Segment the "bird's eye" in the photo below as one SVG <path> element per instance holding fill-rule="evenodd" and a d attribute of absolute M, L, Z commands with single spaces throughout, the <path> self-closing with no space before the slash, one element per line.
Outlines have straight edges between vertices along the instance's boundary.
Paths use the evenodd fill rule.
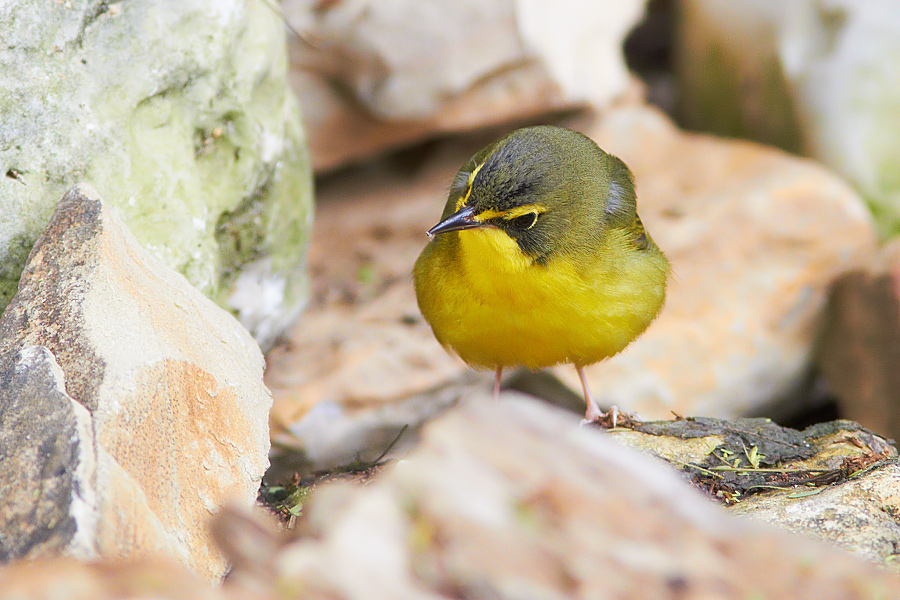
<path fill-rule="evenodd" d="M 538 217 L 537 212 L 530 212 L 514 218 L 510 220 L 510 224 L 515 228 L 521 230 L 527 230 L 534 226 Z"/>

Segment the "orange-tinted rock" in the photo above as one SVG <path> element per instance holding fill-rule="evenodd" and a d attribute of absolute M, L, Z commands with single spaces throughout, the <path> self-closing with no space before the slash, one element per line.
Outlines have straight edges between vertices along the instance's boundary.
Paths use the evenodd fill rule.
<path fill-rule="evenodd" d="M 66 194 L 29 259 L 18 292 L 0 320 L 0 352 L 8 373 L 29 381 L 29 358 L 37 367 L 44 394 L 32 398 L 29 410 L 59 417 L 45 427 L 36 422 L 20 423 L 27 433 L 13 440 L 4 432 L 2 453 L 30 459 L 4 463 L 0 479 L 5 490 L 18 486 L 34 492 L 33 503 L 46 503 L 43 486 L 47 475 L 55 476 L 57 488 L 69 491 L 54 497 L 58 514 L 41 517 L 42 535 L 16 528 L 28 520 L 5 519 L 0 527 L 5 533 L 3 548 L 8 558 L 61 552 L 80 557 L 132 557 L 161 554 L 171 556 L 208 579 L 223 575 L 226 563 L 209 538 L 206 521 L 227 501 L 252 502 L 267 464 L 269 392 L 262 383 L 263 361 L 257 345 L 236 320 L 193 288 L 184 277 L 163 266 L 140 247 L 118 217 L 88 187 L 78 187 Z M 0 517 L 12 507 L 21 516 L 27 497 L 2 495 Z M 20 397 L 6 393 L 5 407 L 23 406 Z M 42 450 L 49 445 L 60 449 L 52 454 Z"/>

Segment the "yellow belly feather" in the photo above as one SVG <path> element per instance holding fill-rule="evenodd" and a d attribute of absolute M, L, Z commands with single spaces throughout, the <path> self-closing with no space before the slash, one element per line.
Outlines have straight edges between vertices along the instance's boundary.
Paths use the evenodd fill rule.
<path fill-rule="evenodd" d="M 420 308 L 439 341 L 471 365 L 485 368 L 523 366 L 534 369 L 564 363 L 582 366 L 596 362 L 619 352 L 649 325 L 663 304 L 668 266 L 659 249 L 637 250 L 614 231 L 605 236 L 604 247 L 578 263 L 565 256 L 554 257 L 544 265 L 536 264 L 521 252 L 515 242 L 499 229 L 487 227 L 456 233 L 459 241 L 442 236 L 433 240 L 416 263 L 415 280 Z"/>

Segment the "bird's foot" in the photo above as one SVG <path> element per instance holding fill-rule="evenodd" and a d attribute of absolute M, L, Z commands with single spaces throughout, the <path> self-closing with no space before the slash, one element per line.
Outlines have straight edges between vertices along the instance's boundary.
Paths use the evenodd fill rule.
<path fill-rule="evenodd" d="M 643 421 L 637 413 L 631 413 L 621 412 L 614 404 L 607 413 L 597 410 L 596 412 L 588 410 L 584 418 L 581 422 L 581 426 L 586 426 L 591 425 L 606 429 L 610 429 L 618 427 L 628 428 Z"/>

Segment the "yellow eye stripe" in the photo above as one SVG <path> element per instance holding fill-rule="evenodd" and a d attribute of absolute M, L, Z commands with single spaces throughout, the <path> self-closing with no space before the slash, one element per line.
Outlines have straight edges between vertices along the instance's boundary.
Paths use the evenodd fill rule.
<path fill-rule="evenodd" d="M 481 163 L 475 167 L 471 173 L 468 178 L 466 191 L 457 203 L 455 210 L 458 211 L 462 209 L 466 204 L 468 200 L 472 190 L 472 185 L 474 180 L 478 173 L 485 163 Z"/>
<path fill-rule="evenodd" d="M 546 206 L 538 204 L 515 207 L 511 209 L 503 211 L 499 211 L 492 209 L 487 209 L 472 217 L 474 221 L 481 222 L 501 217 L 507 220 L 511 220 L 530 213 L 540 214 L 546 211 Z M 468 177 L 466 191 L 457 202 L 455 208 L 457 212 L 463 208 L 467 203 L 471 194 L 474 180 L 478 173 L 485 163 L 481 163 L 474 168 Z"/>
<path fill-rule="evenodd" d="M 537 204 L 519 206 L 505 211 L 499 211 L 492 209 L 487 209 L 473 216 L 473 220 L 480 222 L 502 217 L 506 220 L 511 220 L 524 215 L 531 213 L 541 214 L 547 210 L 546 206 Z"/>

